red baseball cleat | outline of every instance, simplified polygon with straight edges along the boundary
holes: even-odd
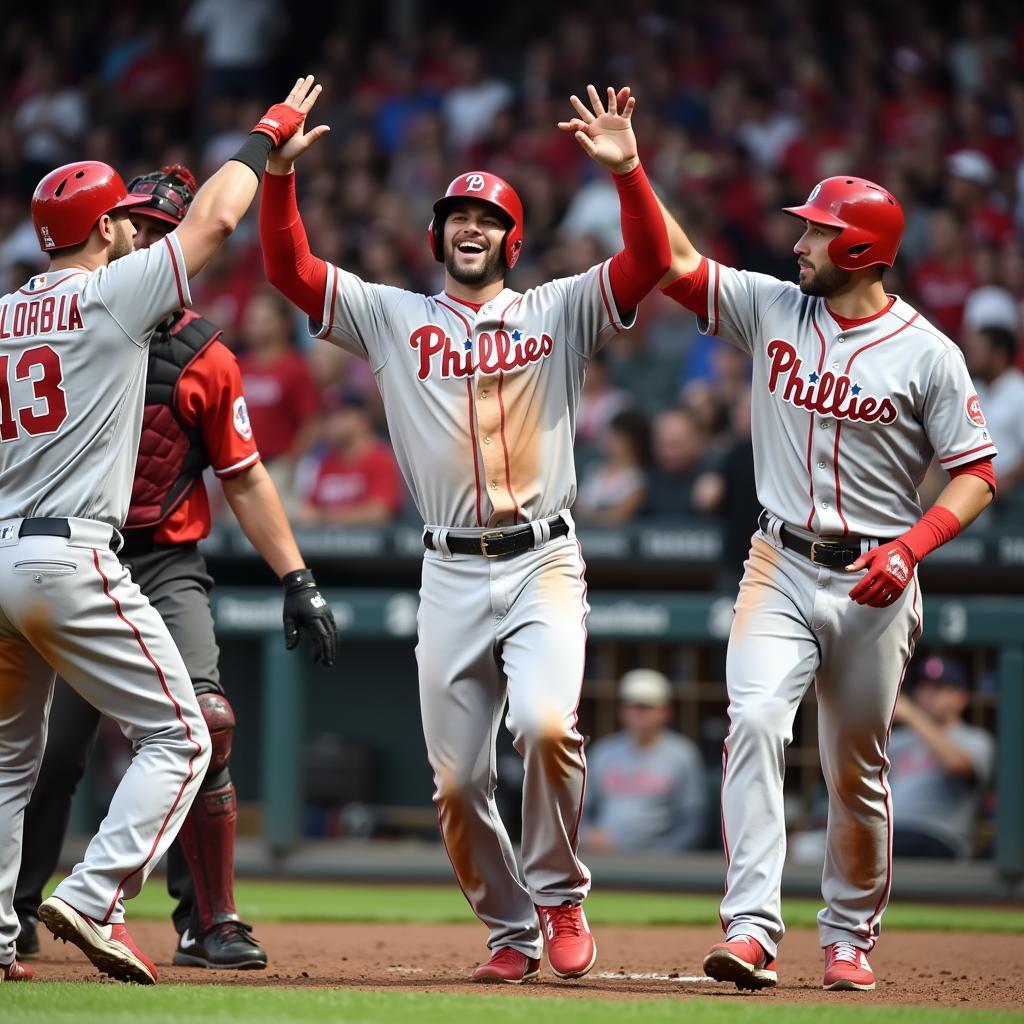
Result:
[[[750,936],[740,935],[735,938],[712,946],[703,962],[704,975],[719,981],[732,981],[738,989],[754,991],[777,986],[776,961],[770,957],[758,941]]]
[[[530,958],[512,947],[502,947],[495,951],[489,960],[475,969],[472,975],[473,982],[488,983],[502,983],[519,984],[536,979],[539,975],[540,959]]]
[[[59,898],[52,895],[39,906],[38,918],[58,938],[78,946],[99,971],[121,981],[149,985],[156,984],[157,970],[151,960],[137,948],[124,924],[99,924]]]
[[[825,948],[825,967],[823,988],[830,991],[870,991],[875,989],[875,976],[864,951],[848,942],[836,942]]]
[[[535,906],[546,938],[547,957],[552,973],[561,978],[577,978],[586,975],[594,966],[597,956],[596,944],[581,906],[573,905],[567,901],[559,906]]]
[[[10,963],[3,966],[2,972],[0,972],[0,981],[11,982],[28,981],[32,980],[33,976],[31,969],[16,959]]]

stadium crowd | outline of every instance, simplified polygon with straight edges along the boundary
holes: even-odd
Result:
[[[24,7],[11,11],[0,48],[0,281],[6,292],[43,266],[28,215],[31,189],[50,168],[73,159],[106,159],[127,179],[169,163],[185,163],[202,178],[234,151],[267,102],[299,72],[313,72],[325,88],[315,116],[333,131],[303,160],[299,200],[315,254],[375,281],[434,293],[442,279],[424,241],[432,204],[456,172],[472,167],[492,170],[514,183],[526,207],[526,247],[509,281],[517,289],[584,269],[619,248],[618,207],[611,184],[554,124],[569,113],[567,97],[590,83],[630,83],[638,100],[634,121],[647,170],[702,252],[734,265],[794,280],[796,225],[778,209],[803,199],[818,179],[841,172],[884,182],[903,202],[908,224],[898,262],[886,281],[963,347],[998,443],[1002,509],[1024,474],[1024,360],[1020,342],[1024,276],[1024,10],[1012,3],[873,2],[832,7],[775,0],[704,5],[637,0],[557,7],[530,0],[506,8],[450,3],[439,20],[426,4],[328,5],[296,14],[281,0],[172,0],[155,10],[128,3],[55,3],[43,20]],[[637,328],[612,341],[589,373],[578,424],[579,520],[612,525],[645,516],[724,515],[751,507],[747,359],[724,344],[698,334],[692,315],[656,294],[644,302]],[[311,342],[302,320],[265,283],[253,214],[192,287],[195,307],[223,328],[242,365],[255,436],[299,523],[370,523],[413,514],[386,441],[377,389],[367,366],[331,346]]]

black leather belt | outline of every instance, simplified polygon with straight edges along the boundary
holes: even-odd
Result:
[[[446,545],[452,553],[481,555],[486,558],[513,557],[535,547],[534,531],[529,525],[502,530],[491,530],[476,536],[459,536],[449,535],[446,540]],[[560,515],[547,520],[551,539],[566,536],[569,532],[569,525]],[[423,533],[424,546],[429,550],[437,550],[434,540],[436,535],[428,530]]]
[[[846,537],[841,539],[807,541],[781,525],[779,535],[784,548],[792,550],[807,558],[815,564],[834,569],[844,568],[854,562],[861,555],[861,537]],[[758,524],[762,531],[770,535],[769,525],[772,518],[763,510],[758,517]]]
[[[66,518],[44,517],[23,518],[19,531],[19,538],[31,536],[52,536],[70,539],[71,535],[70,524]],[[117,551],[118,543],[117,531],[113,531],[111,536],[110,545],[111,550]]]

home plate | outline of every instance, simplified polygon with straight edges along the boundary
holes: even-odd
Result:
[[[635,973],[613,972],[599,972],[592,976],[604,980],[652,981],[684,983],[697,983],[712,982],[715,980],[703,975],[699,976],[669,975],[649,972]]]
[[[425,973],[423,968],[413,967],[409,967],[398,965],[393,965],[386,968],[391,972],[405,974],[420,974]]]

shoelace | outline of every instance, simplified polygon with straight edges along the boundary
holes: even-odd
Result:
[[[833,961],[845,961],[859,966],[859,961],[858,957],[860,950],[852,944],[847,942],[839,942],[834,944],[833,949]]]
[[[251,936],[252,926],[246,924],[240,921],[229,921],[216,926],[214,930],[220,934],[226,936],[230,935],[236,936],[246,942],[255,945],[255,941]]]
[[[578,936],[583,932],[580,907],[567,904],[556,907],[551,907],[544,909],[549,918],[553,938],[565,936]]]

